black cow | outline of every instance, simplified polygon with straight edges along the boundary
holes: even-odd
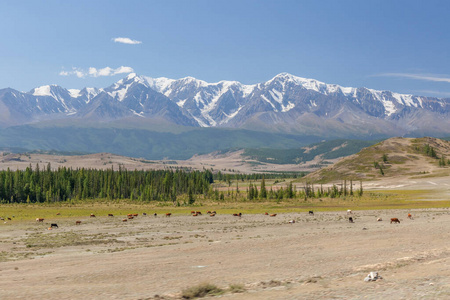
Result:
[[[51,223],[51,226],[49,227],[54,228],[58,228],[58,225],[55,223]]]
[[[311,209],[309,212],[309,215],[314,215],[314,213]]]
[[[349,217],[349,221],[350,223],[354,223],[353,218],[351,217]]]

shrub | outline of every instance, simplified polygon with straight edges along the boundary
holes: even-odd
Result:
[[[212,284],[206,283],[202,283],[202,284],[186,289],[182,291],[182,298],[185,299],[193,299],[207,296],[208,295],[219,295],[225,292],[224,291],[224,290],[219,288],[216,286]]]

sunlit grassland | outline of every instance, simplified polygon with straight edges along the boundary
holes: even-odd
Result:
[[[219,202],[204,198],[197,198],[195,204],[190,206],[178,206],[170,202],[136,203],[129,200],[111,201],[99,199],[87,202],[69,203],[21,204],[6,204],[0,205],[0,217],[12,217],[12,222],[33,221],[37,218],[43,218],[56,221],[60,219],[78,219],[89,218],[91,213],[103,218],[109,214],[116,216],[125,216],[130,213],[137,213],[141,215],[145,212],[150,215],[156,213],[161,216],[170,211],[173,216],[189,215],[191,211],[201,211],[204,215],[208,210],[215,211],[219,214],[229,214],[241,212],[242,214],[283,213],[297,213],[312,210],[316,212],[323,211],[337,211],[350,209],[356,210],[405,209],[444,208],[450,207],[450,200],[442,198],[439,191],[427,190],[381,190],[379,191],[366,191],[362,197],[354,196],[349,196],[337,198],[303,199],[261,200],[246,201],[244,191],[232,200],[228,198],[223,202]]]

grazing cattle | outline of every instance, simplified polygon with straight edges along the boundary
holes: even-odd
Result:
[[[243,215],[240,213],[236,213],[232,215],[235,216],[241,217]]]
[[[123,219],[122,222],[127,222],[127,219]]]
[[[108,214],[109,217],[113,217],[113,214]]]
[[[278,214],[270,214],[270,217],[274,217]]]
[[[311,209],[309,212],[309,215],[314,215],[314,213]]]
[[[38,222],[42,222],[45,220],[42,218],[36,218],[36,221]]]
[[[157,213],[154,213],[154,217],[157,217]]]
[[[171,213],[166,213],[166,217],[170,217],[171,215]]]
[[[196,211],[196,214],[201,215],[203,214],[199,211]]]
[[[95,214],[90,214],[90,217],[96,217]]]
[[[349,217],[349,223],[354,223],[353,218],[351,217]]]
[[[11,221],[12,219],[9,217],[6,219]]]
[[[196,211],[192,211],[189,213],[194,214],[196,213]]]
[[[131,214],[127,214],[127,217],[134,216]]]
[[[213,211],[210,213],[215,214],[216,214],[216,211]]]
[[[391,224],[394,223],[400,223],[400,220],[397,218],[391,218],[390,224],[391,222]]]
[[[378,223],[379,222],[382,221],[382,218],[377,218]]]
[[[290,220],[289,223],[291,224],[295,223],[295,220]]]
[[[129,219],[135,219],[133,218],[135,217],[131,216],[126,217]]]
[[[348,209],[347,212],[347,214],[352,214],[352,210]]]
[[[216,214],[215,213],[211,213],[210,216],[210,217],[214,217]]]
[[[50,229],[51,228],[58,228],[58,225],[55,223],[51,223]]]
[[[208,210],[206,213],[207,214],[211,214],[212,212]]]
[[[412,219],[412,216],[409,212],[407,217],[410,219]]]
[[[81,223],[81,221],[76,221],[76,225],[80,225]]]
[[[55,214],[58,215],[60,215],[60,213]]]
[[[195,213],[191,215],[194,216],[194,217],[199,215],[196,213]]]
[[[133,217],[137,217],[139,215],[137,214],[133,214]]]
[[[147,216],[147,213],[144,212],[142,215],[145,216]]]
[[[265,215],[269,215],[269,213],[267,212],[265,212]]]

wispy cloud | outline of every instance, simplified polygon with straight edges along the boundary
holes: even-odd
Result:
[[[442,97],[450,97],[450,92],[435,91],[431,90],[417,90],[413,92],[416,94],[427,94],[436,95]]]
[[[98,69],[94,67],[90,67],[87,71],[77,68],[74,68],[70,71],[66,71],[64,70],[59,73],[59,75],[64,76],[76,75],[79,78],[89,77],[93,77],[112,76],[120,74],[126,74],[134,72],[133,68],[125,66],[122,66],[115,69],[108,67]]]
[[[112,40],[117,43],[129,44],[133,45],[137,44],[141,44],[142,42],[143,41],[133,40],[129,38],[123,37],[116,37],[118,38],[113,38]]]
[[[446,82],[450,83],[450,76],[448,75],[432,74],[423,74],[403,73],[384,73],[382,74],[378,74],[373,76],[388,77],[393,77],[408,78],[412,79],[428,81],[439,82]]]

